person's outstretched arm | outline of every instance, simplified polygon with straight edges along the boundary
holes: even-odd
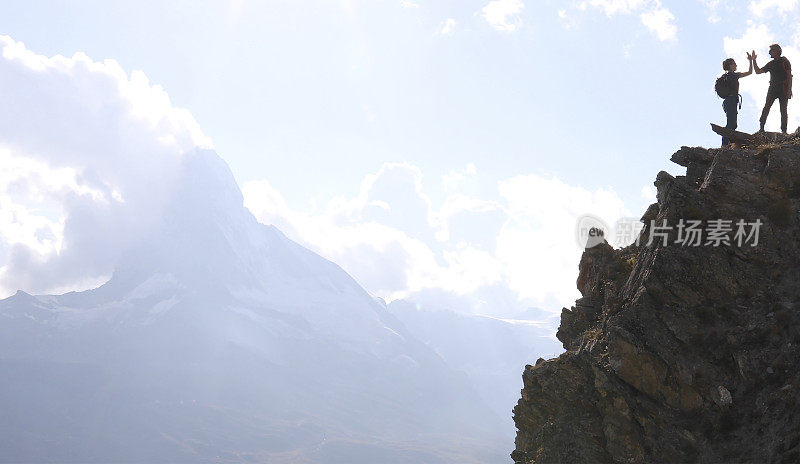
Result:
[[[756,60],[757,56],[754,50],[751,53],[752,59],[752,63],[756,74],[760,74],[766,72],[758,66]]]
[[[747,57],[750,65],[748,71],[746,72],[737,73],[739,78],[745,77],[751,75],[753,71],[754,60],[753,59],[751,54],[747,52]]]

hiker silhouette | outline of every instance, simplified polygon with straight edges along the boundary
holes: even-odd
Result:
[[[727,58],[722,63],[722,67],[725,72],[722,76],[718,78],[715,84],[715,90],[723,100],[722,108],[726,115],[727,123],[725,127],[731,130],[735,130],[738,125],[738,111],[741,107],[741,96],[739,93],[739,79],[751,75],[753,70],[753,59],[751,54],[747,52],[747,57],[750,64],[748,72],[736,72],[737,68],[737,64],[733,58]],[[722,140],[723,147],[731,142],[723,135]]]
[[[762,68],[758,66],[756,60],[757,56],[754,50],[751,53],[753,65],[757,74],[761,74],[766,72],[770,72],[770,82],[765,104],[760,119],[760,130],[762,133],[771,107],[776,99],[778,99],[780,108],[781,118],[781,132],[786,133],[788,120],[788,101],[792,96],[792,82],[791,65],[788,59],[782,56],[782,50],[779,44],[772,44],[769,48],[769,54],[773,59]]]

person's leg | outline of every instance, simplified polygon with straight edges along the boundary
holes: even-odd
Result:
[[[786,93],[783,93],[779,98],[780,111],[781,115],[781,130],[783,133],[787,133],[788,117],[788,97]]]
[[[738,126],[738,107],[738,96],[736,97],[732,97],[729,103],[729,107],[727,113],[727,123],[726,127],[732,130],[736,130]]]
[[[767,94],[765,106],[764,107],[760,119],[760,130],[764,132],[765,125],[770,109],[778,95],[775,91],[773,87],[770,87]]]
[[[725,127],[728,129],[734,130],[737,128],[738,96],[728,97],[723,100],[723,109],[726,115],[727,123]],[[722,137],[722,146],[726,146],[729,142],[726,137]]]

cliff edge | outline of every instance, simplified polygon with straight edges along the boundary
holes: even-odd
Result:
[[[582,296],[572,308],[563,310],[557,335],[567,351],[559,357],[524,367],[522,396],[513,412],[518,431],[512,456],[516,463],[563,463],[586,462],[645,463],[800,462],[800,188],[800,137],[792,136],[748,148],[729,147],[717,149],[683,147],[672,156],[672,161],[686,168],[686,175],[675,177],[661,171],[656,178],[657,200],[641,218],[645,225],[636,244],[617,250],[605,243],[586,250],[580,260],[577,284]]]

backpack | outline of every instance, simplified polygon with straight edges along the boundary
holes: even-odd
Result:
[[[729,80],[730,73],[726,73],[716,79],[714,88],[719,97],[724,99],[730,96],[734,93],[734,87],[730,79]]]
[[[781,64],[783,69],[785,73],[786,78],[780,83],[788,83],[789,80],[792,76],[791,72],[787,65],[789,65],[788,59],[784,56],[781,57]]]

